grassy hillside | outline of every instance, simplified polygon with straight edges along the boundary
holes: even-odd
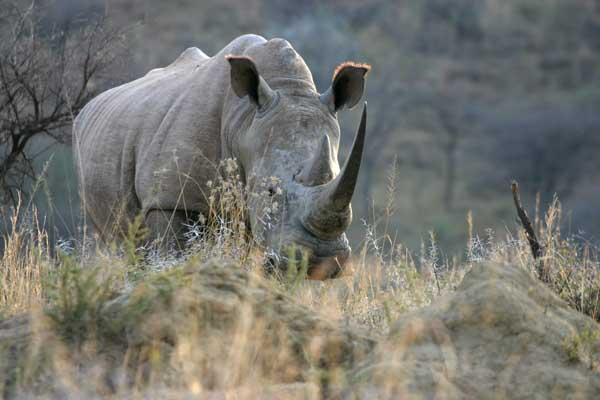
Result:
[[[415,253],[371,227],[367,234],[365,248],[356,251],[350,272],[340,279],[323,282],[305,281],[302,261],[292,262],[288,271],[266,276],[263,269],[264,256],[259,249],[234,232],[191,238],[190,251],[160,258],[145,246],[139,225],[133,224],[126,239],[108,246],[62,243],[60,248],[49,248],[45,231],[38,229],[34,210],[15,212],[12,231],[5,237],[6,249],[0,261],[0,390],[3,398],[33,394],[47,398],[140,396],[144,398],[235,395],[241,398],[328,398],[355,392],[366,398],[377,392],[381,398],[392,398],[399,393],[427,394],[441,382],[426,385],[430,362],[418,361],[439,343],[444,328],[454,338],[449,348],[471,359],[473,371],[492,359],[476,352],[474,343],[517,335],[523,340],[544,341],[522,349],[540,349],[534,354],[524,350],[523,357],[557,363],[549,376],[556,390],[577,390],[585,398],[600,386],[600,329],[593,319],[600,320],[600,282],[596,249],[562,238],[556,225],[561,210],[557,203],[537,226],[546,250],[544,261],[546,284],[540,281],[526,241],[519,233],[502,240],[473,236],[467,244],[468,262],[464,264],[443,264],[434,240]],[[455,386],[456,399],[466,387],[458,378],[472,369],[451,369],[446,376]],[[534,332],[549,323],[556,332],[545,336]],[[559,370],[574,376],[575,382],[552,376]],[[495,357],[503,358],[510,346],[501,345]],[[515,309],[522,309],[528,316],[514,316]],[[484,324],[473,332],[469,324]],[[473,378],[486,382],[485,374]],[[444,355],[442,364],[452,361]]]

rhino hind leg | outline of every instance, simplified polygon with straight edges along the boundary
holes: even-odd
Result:
[[[186,240],[185,234],[189,229],[190,216],[185,211],[179,210],[168,210],[154,209],[147,212],[144,222],[145,226],[149,229],[150,233],[148,238],[149,242],[157,244],[160,249],[165,250],[171,249],[182,250],[185,248]]]

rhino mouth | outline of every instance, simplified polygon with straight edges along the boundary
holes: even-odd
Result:
[[[308,260],[307,279],[314,280],[323,280],[340,277],[345,270],[351,255],[351,249],[348,245],[342,248],[327,252],[317,252],[306,249],[297,249],[293,256],[296,261],[302,260],[305,256],[305,251],[309,253]],[[289,257],[280,255],[280,253],[271,252],[267,257],[265,265],[267,272],[273,272],[277,271],[282,272],[286,272],[290,261]]]
[[[317,256],[316,255],[309,258],[309,267],[307,274],[308,279],[315,280],[322,280],[340,277],[343,273],[350,257],[351,251],[349,248],[343,252],[336,255],[323,257]]]

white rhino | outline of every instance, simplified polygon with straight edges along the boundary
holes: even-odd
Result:
[[[362,97],[369,65],[346,62],[335,70],[331,86],[322,94],[317,93],[311,73],[304,61],[285,39],[268,40],[256,35],[244,35],[234,40],[216,55],[209,57],[197,48],[187,49],[172,65],[151,71],[142,78],[104,92],[92,100],[75,119],[73,148],[80,189],[87,214],[97,230],[104,237],[123,231],[130,220],[140,213],[154,237],[179,236],[189,219],[208,212],[208,182],[215,180],[219,163],[226,159],[234,159],[246,188],[252,188],[263,178],[276,177],[281,188],[269,188],[268,194],[277,197],[281,205],[276,224],[265,225],[259,215],[260,199],[251,198],[248,204],[249,225],[253,234],[273,255],[274,265],[285,266],[282,249],[291,244],[310,253],[309,277],[320,279],[337,276],[351,253],[345,233],[352,217],[350,203],[359,171],[365,137],[366,104],[350,156],[341,170],[338,163],[340,132],[337,111],[355,106]]]

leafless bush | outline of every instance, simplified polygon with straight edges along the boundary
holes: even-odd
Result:
[[[75,115],[97,93],[103,82],[103,76],[121,55],[123,38],[122,31],[111,28],[103,15],[90,21],[83,20],[58,28],[42,23],[43,10],[34,2],[25,6],[20,1],[0,0],[0,205],[16,200],[16,191],[26,190],[27,180],[37,178],[33,163],[37,155],[30,146],[35,139],[45,136],[52,139],[51,143],[68,141],[70,136],[70,125]]]

